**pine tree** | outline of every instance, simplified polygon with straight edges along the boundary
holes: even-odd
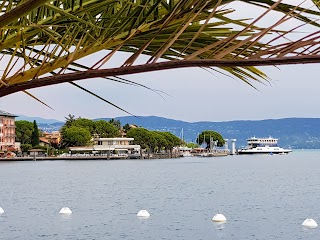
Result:
[[[31,143],[33,147],[39,145],[39,132],[37,124],[35,120],[34,119],[33,126],[33,130],[31,138]]]

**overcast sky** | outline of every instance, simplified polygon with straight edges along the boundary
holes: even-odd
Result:
[[[319,64],[311,64],[309,65],[296,65],[276,67],[267,67],[261,68],[273,81],[264,85],[258,83],[254,84],[257,90],[242,82],[217,73],[211,74],[204,70],[197,68],[193,68],[163,71],[126,76],[123,78],[143,84],[151,88],[162,91],[162,98],[150,90],[117,83],[102,79],[95,79],[79,81],[77,83],[105,98],[135,115],[144,116],[158,116],[191,122],[200,121],[219,121],[242,120],[275,119],[291,117],[311,117],[316,118],[320,117],[319,98],[320,87]],[[0,99],[0,109],[11,113],[62,120],[69,114],[86,118],[114,117],[128,115],[119,110],[69,84],[63,84],[30,90],[30,92],[55,109],[54,111],[50,109],[23,93],[16,93]],[[122,63],[128,55],[118,54],[112,64]]]
[[[258,91],[239,80],[235,80],[218,74],[214,76],[201,69],[183,69],[149,73],[126,77],[128,78],[164,92],[169,95],[162,94],[165,100],[150,90],[115,83],[105,80],[87,80],[77,82],[81,85],[91,90],[136,115],[150,116],[151,115],[193,122],[198,121],[217,121],[240,120],[273,119],[291,117],[320,117],[319,98],[320,87],[319,76],[319,63],[310,65],[294,65],[283,67],[279,70],[271,67],[264,69],[273,80],[270,85],[256,84]],[[127,115],[90,95],[68,84],[61,84],[55,86],[39,88],[30,91],[49,105],[55,109],[55,112],[22,93],[18,93],[2,98],[0,102],[0,109],[17,114],[62,120],[69,114],[86,118],[113,117]]]

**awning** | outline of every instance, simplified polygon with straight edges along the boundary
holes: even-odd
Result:
[[[98,151],[108,151],[115,150],[115,148],[113,147],[94,147],[93,150]]]

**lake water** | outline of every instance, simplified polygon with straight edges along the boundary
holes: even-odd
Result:
[[[71,161],[0,162],[0,205],[6,212],[0,216],[0,239],[86,239],[191,239],[238,239],[320,239],[320,227],[313,229],[305,229],[301,225],[306,218],[312,218],[320,224],[320,151],[295,151],[288,155],[276,155],[234,156],[211,158],[189,158],[157,160]],[[216,225],[211,219],[219,211],[224,214],[228,220],[224,225]],[[140,209],[147,209],[152,216],[147,219],[138,219],[136,215]],[[69,216],[60,215],[59,210],[65,206],[69,207],[74,213]]]

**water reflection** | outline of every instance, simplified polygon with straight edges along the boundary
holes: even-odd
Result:
[[[226,224],[226,222],[213,222],[214,225],[217,230],[221,230],[225,228]]]
[[[72,214],[60,214],[62,219],[69,220],[72,218]]]

